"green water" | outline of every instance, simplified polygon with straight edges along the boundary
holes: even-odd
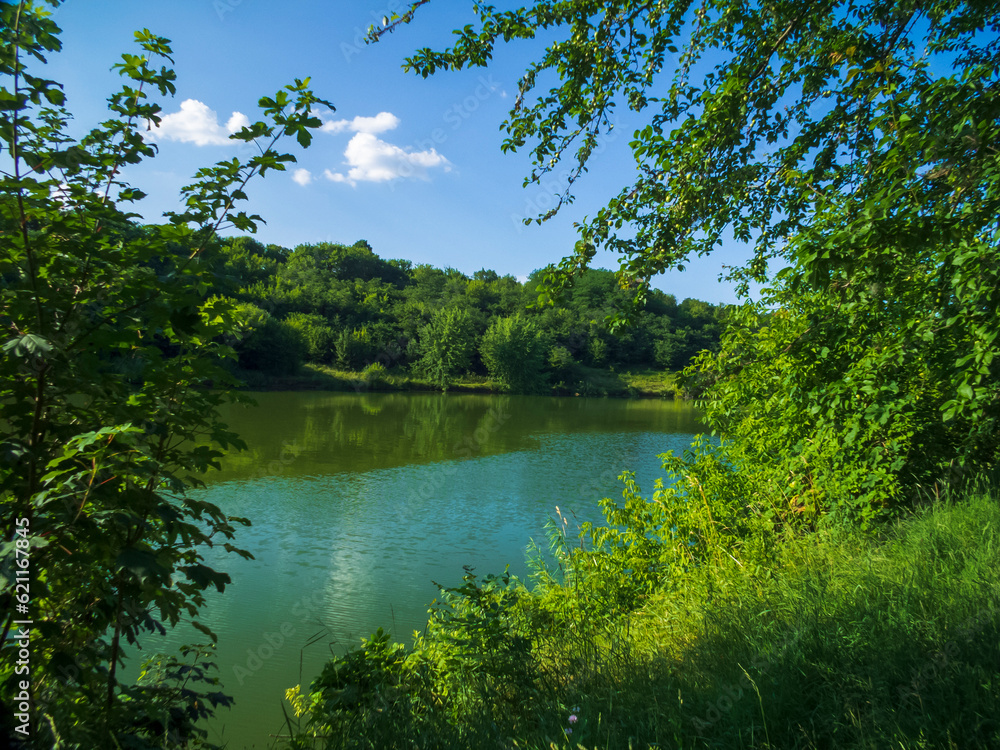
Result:
[[[526,575],[525,550],[531,539],[543,541],[543,523],[559,509],[573,521],[598,520],[597,499],[621,494],[617,474],[633,469],[645,491],[660,474],[657,453],[685,448],[700,425],[691,406],[666,401],[424,394],[339,394],[295,392],[255,394],[256,408],[232,407],[226,421],[247,441],[248,451],[228,456],[201,493],[228,513],[254,520],[237,540],[256,560],[208,554],[209,563],[230,573],[234,581],[224,594],[212,597],[202,619],[219,634],[218,663],[225,692],[236,697],[236,707],[219,713],[211,728],[213,740],[229,740],[229,748],[270,747],[269,735],[282,733],[281,702],[284,690],[301,682],[305,688],[332,653],[340,653],[380,626],[404,640],[424,626],[427,606],[437,593],[435,581],[448,586],[460,581],[464,564],[482,573],[502,572],[506,563],[517,576]],[[197,639],[189,631],[171,633],[165,642],[150,638],[143,645],[146,653]]]

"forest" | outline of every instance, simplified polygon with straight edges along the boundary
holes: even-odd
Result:
[[[519,393],[549,392],[594,394],[580,367],[682,370],[700,350],[717,350],[726,308],[688,298],[678,303],[674,296],[653,289],[639,311],[631,308],[632,296],[611,271],[591,268],[579,277],[558,306],[538,304],[538,286],[547,269],[536,270],[525,282],[484,269],[469,277],[455,269],[380,258],[364,240],[348,245],[321,243],[287,249],[274,245],[264,246],[248,236],[223,240],[214,270],[220,280],[215,292],[234,307],[234,323],[229,338],[240,369],[274,375],[294,374],[304,362],[364,373],[399,371],[421,377],[442,388],[466,373],[485,375],[498,390]],[[613,330],[609,320],[627,310],[631,324]]]

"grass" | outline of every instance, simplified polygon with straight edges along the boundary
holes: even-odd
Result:
[[[376,377],[369,377],[366,373],[336,369],[330,366],[310,363],[303,366],[298,373],[287,375],[267,375],[258,371],[241,370],[237,374],[249,390],[316,390],[354,392],[377,391],[441,391],[440,386],[397,368],[386,371]],[[555,395],[600,396],[643,398],[674,398],[680,396],[674,374],[653,369],[631,370],[619,373],[609,370],[579,366],[576,379],[571,387],[556,383],[551,391]],[[449,385],[448,392],[467,393],[490,393],[498,390],[486,375],[465,374]]]
[[[876,535],[824,530],[804,536],[780,536],[772,530],[753,557],[720,549],[682,571],[638,606],[619,606],[634,574],[628,569],[600,569],[600,558],[563,554],[562,562],[589,560],[590,568],[563,569],[561,581],[529,591],[503,579],[467,579],[466,586],[445,593],[425,637],[412,652],[380,661],[368,655],[336,671],[339,693],[316,693],[315,724],[293,727],[294,747],[712,748],[1000,748],[1000,504],[997,492],[975,491],[955,500],[934,502]],[[351,704],[339,702],[350,687]]]
[[[678,384],[676,374],[671,372],[653,369],[643,369],[641,370],[630,370],[620,375],[626,386],[631,396],[672,399],[683,396]]]
[[[771,568],[751,570],[732,564],[729,568],[700,571],[687,585],[685,596],[662,596],[643,611],[640,641],[653,678],[638,694],[675,697],[671,713],[684,747],[851,748],[1000,747],[1000,505],[995,494],[980,492],[957,504],[938,504],[896,524],[880,538],[822,532],[785,541],[776,551]],[[628,729],[658,743],[657,718],[647,710],[646,721]]]
[[[315,390],[353,392],[388,391],[441,391],[440,387],[428,380],[413,376],[400,370],[390,370],[373,377],[364,372],[342,370],[326,365],[310,363],[304,365],[297,373],[289,375],[269,375],[256,371],[242,370],[236,373],[249,390]],[[491,392],[492,388],[486,377],[473,375],[465,375],[450,385],[448,390],[456,392]]]

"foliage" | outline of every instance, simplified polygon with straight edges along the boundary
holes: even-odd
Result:
[[[538,668],[530,640],[521,630],[526,622],[523,610],[524,591],[510,575],[479,577],[467,567],[461,587],[441,588],[441,600],[434,605],[425,635],[418,636],[413,650],[390,642],[389,636],[380,629],[357,648],[329,662],[304,696],[298,686],[286,692],[298,722],[292,728],[289,748],[502,747],[513,714],[531,713]]]
[[[157,61],[171,62],[169,41],[145,31],[135,33],[140,53],[123,55],[116,67],[126,84],[109,98],[110,119],[76,140],[68,133],[62,88],[38,73],[48,54],[59,51],[58,29],[42,4],[26,2],[0,4],[0,70],[3,74],[0,134],[8,160],[0,182],[2,360],[0,364],[0,419],[5,429],[0,451],[0,496],[5,524],[2,546],[4,640],[25,612],[30,613],[30,744],[35,747],[112,747],[124,738],[133,749],[201,742],[206,733],[196,722],[229,700],[217,690],[199,651],[188,652],[194,662],[165,661],[154,684],[128,685],[120,677],[126,646],[186,619],[215,639],[196,619],[208,589],[224,590],[230,577],[203,564],[202,549],[215,544],[248,557],[231,543],[237,526],[250,523],[184,492],[199,483],[195,476],[215,465],[221,449],[241,444],[219,421],[215,407],[235,396],[223,362],[234,354],[224,340],[234,325],[232,302],[214,295],[218,230],[226,224],[251,232],[260,218],[236,209],[248,182],[294,159],[274,147],[286,135],[306,146],[319,122],[312,109],[321,103],[301,80],[260,101],[264,117],[232,137],[259,145],[258,155],[202,169],[182,192],[184,207],[159,226],[138,226],[128,207],[144,195],[121,180],[121,170],[156,153],[142,133],[159,119],[160,107],[149,97],[174,93],[174,72]],[[30,559],[30,590],[15,586],[15,559]],[[1,669],[6,698],[18,683],[11,660]]]
[[[818,201],[833,205],[853,194],[869,164],[893,140],[898,105],[917,105],[916,98],[949,79],[947,70],[967,68],[973,75],[953,93],[979,78],[978,92],[990,91],[995,48],[990,35],[976,33],[997,23],[992,6],[960,2],[920,2],[901,7],[880,2],[803,4],[784,1],[764,7],[727,0],[700,5],[684,0],[656,4],[623,0],[598,5],[586,0],[538,0],[510,10],[474,3],[475,22],[457,31],[453,45],[443,50],[421,49],[406,60],[406,67],[424,77],[441,71],[488,65],[498,44],[544,36],[545,50],[523,72],[517,97],[506,122],[505,152],[529,147],[534,167],[526,183],[541,181],[568,163],[570,173],[560,204],[537,220],[543,221],[572,200],[573,185],[623,108],[640,123],[630,144],[640,174],[603,209],[581,225],[581,243],[562,268],[585,268],[599,246],[622,254],[621,281],[641,297],[651,275],[684,262],[690,255],[711,252],[727,232],[757,245],[757,260],[748,271],[755,275],[764,271],[761,261],[782,250],[784,239],[810,223]],[[415,0],[407,13],[392,16],[381,31],[371,30],[373,40],[414,19],[413,11],[431,0]],[[949,102],[962,110],[981,107],[968,89],[963,100]],[[933,135],[961,148],[962,130]],[[547,92],[539,88],[549,79],[556,83]],[[985,157],[983,140],[973,146]],[[568,279],[552,278],[557,287]]]
[[[674,298],[656,290],[649,294],[644,311],[635,317],[636,327],[613,334],[602,321],[625,305],[629,297],[617,286],[613,272],[595,268],[584,273],[577,288],[566,292],[566,308],[533,308],[530,302],[536,294],[537,281],[524,283],[482,268],[470,278],[454,269],[442,269],[379,258],[363,240],[351,246],[334,244],[304,245],[288,250],[239,238],[227,240],[215,267],[221,276],[216,291],[220,296],[240,300],[301,333],[309,350],[300,356],[288,333],[273,325],[257,339],[275,338],[285,351],[279,357],[245,336],[249,323],[241,317],[235,339],[242,367],[271,373],[292,372],[298,359],[357,372],[375,360],[390,369],[399,367],[419,377],[427,343],[423,339],[433,316],[445,308],[463,308],[476,320],[476,351],[483,345],[481,335],[494,321],[515,316],[530,320],[543,339],[568,351],[575,359],[599,366],[648,367],[658,365],[679,371],[702,349],[717,349],[724,307],[687,299],[678,305]],[[468,366],[475,375],[487,375],[486,364],[474,355]]]
[[[304,313],[290,313],[285,320],[289,326],[299,332],[307,347],[304,358],[314,362],[327,363],[331,361],[334,351],[334,331],[325,318],[319,315]]]
[[[223,240],[213,263],[218,279],[217,283],[222,287],[223,293],[241,299],[245,299],[252,295],[251,289],[266,283],[287,259],[287,251],[275,245],[265,246],[248,236],[240,236]]]
[[[702,376],[717,381],[704,395],[712,425],[734,438],[740,465],[767,468],[774,479],[794,488],[793,508],[810,513],[834,508],[840,515],[867,520],[916,497],[918,488],[977,473],[992,465],[1000,454],[998,380],[1000,376],[1000,275],[995,218],[1000,194],[997,172],[996,66],[984,59],[970,62],[961,75],[925,81],[915,89],[896,91],[898,70],[871,94],[887,101],[886,110],[872,119],[872,128],[882,136],[849,201],[817,200],[815,217],[789,243],[797,263],[777,275],[765,301],[781,310],[764,321],[759,311],[747,310],[739,328],[731,327],[719,354],[701,359]],[[969,39],[955,43],[969,55]]]
[[[577,371],[576,362],[571,352],[564,346],[558,344],[551,347],[548,353],[547,362],[547,366],[551,373],[553,378],[557,385],[560,384],[573,383],[577,378]]]
[[[339,315],[358,326],[383,307],[394,291],[408,280],[408,274],[396,263],[384,260],[375,254],[366,241],[360,241],[351,246],[327,243],[300,245],[287,254],[287,260],[275,269],[271,287],[262,290],[269,301],[284,312],[295,311],[320,315],[330,320]]]
[[[701,393],[712,429],[730,439],[730,461],[793,490],[780,521],[826,514],[867,523],[915,500],[918,488],[988,467],[1000,457],[1000,314],[997,213],[1000,199],[997,103],[1000,99],[1000,12],[994,5],[963,2],[774,4],[666,2],[537,0],[510,11],[475,3],[479,17],[445,50],[420,49],[406,64],[419,75],[487,63],[500,42],[545,35],[545,52],[527,68],[507,122],[505,151],[530,146],[534,168],[527,182],[538,181],[568,160],[570,175],[560,209],[621,106],[629,108],[636,126],[630,145],[639,176],[581,226],[577,252],[541,278],[542,296],[563,294],[600,248],[623,256],[617,280],[637,304],[647,299],[650,276],[712,250],[730,236],[755,248],[751,262],[730,274],[747,292],[749,281],[768,282],[760,303],[743,314],[741,330],[731,329],[719,355],[702,356],[689,389]],[[703,347],[697,333],[676,328],[662,332],[651,348],[659,365],[675,366]],[[594,363],[617,344],[587,342]],[[410,11],[386,25],[387,31],[414,18]],[[537,89],[549,77],[556,82],[548,92]],[[594,287],[584,276],[575,286]]]
[[[366,328],[350,330],[345,327],[335,334],[333,341],[336,364],[345,369],[359,369],[363,367],[365,362],[370,361],[372,350],[372,345]]]
[[[310,343],[302,326],[290,321],[277,319],[264,312],[259,322],[245,338],[236,347],[240,367],[263,372],[272,375],[285,375],[294,374],[299,368],[310,350]]]
[[[544,384],[542,369],[544,365],[545,343],[533,321],[520,315],[494,319],[484,335],[480,347],[483,362],[492,380],[503,390],[518,393],[528,393],[540,391]]]
[[[421,331],[420,346],[421,358],[418,364],[418,369],[440,387],[445,390],[453,377],[468,371],[475,351],[477,334],[475,318],[469,310],[461,307],[447,307],[435,312],[430,321]]]
[[[363,379],[367,387],[371,388],[381,386],[385,381],[387,374],[386,368],[379,362],[372,362],[363,369],[361,373]]]
[[[360,649],[353,649],[342,658],[330,660],[313,683],[308,699],[296,688],[287,692],[297,718],[307,715],[306,725],[298,730],[301,744],[310,736],[351,739],[364,738],[365,745],[375,747],[390,745],[409,718],[411,702],[405,690],[407,672],[406,655],[401,644],[391,644],[389,635],[381,629],[363,641]]]
[[[479,719],[495,725],[504,721],[511,711],[529,706],[536,695],[537,664],[531,636],[525,631],[524,590],[507,572],[500,576],[489,574],[481,579],[466,566],[462,586],[442,589],[440,598],[431,609],[426,635],[415,644],[418,652],[426,645],[424,657],[434,664],[438,675],[437,689],[449,696],[454,708],[479,715]]]

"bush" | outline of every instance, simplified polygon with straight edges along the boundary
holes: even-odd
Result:
[[[240,366],[246,369],[260,371],[270,375],[289,375],[298,372],[309,351],[309,345],[300,327],[286,321],[277,320],[265,313],[265,318],[237,345],[238,359]]]
[[[360,370],[374,358],[376,347],[369,334],[367,327],[362,327],[354,330],[343,329],[334,337],[334,348],[336,355],[336,363],[341,369],[356,371]]]
[[[369,388],[377,387],[384,383],[387,375],[386,368],[379,362],[374,362],[365,366],[361,373],[364,380]]]
[[[548,362],[548,367],[558,387],[566,387],[578,379],[577,373],[578,369],[577,364],[571,352],[565,346],[557,345],[549,349]]]
[[[323,363],[328,363],[332,361],[334,354],[334,332],[326,318],[318,314],[290,313],[285,320],[288,326],[298,331],[306,346],[305,358],[310,362]]]
[[[491,378],[502,390],[517,393],[531,393],[541,391],[545,385],[543,371],[545,345],[534,322],[520,314],[511,317],[494,319],[484,336],[480,348],[481,356]]]
[[[440,309],[434,313],[429,323],[420,330],[419,349],[421,357],[417,365],[417,370],[442,388],[446,388],[453,378],[468,371],[476,348],[476,322],[474,316],[465,308],[452,307]]]

